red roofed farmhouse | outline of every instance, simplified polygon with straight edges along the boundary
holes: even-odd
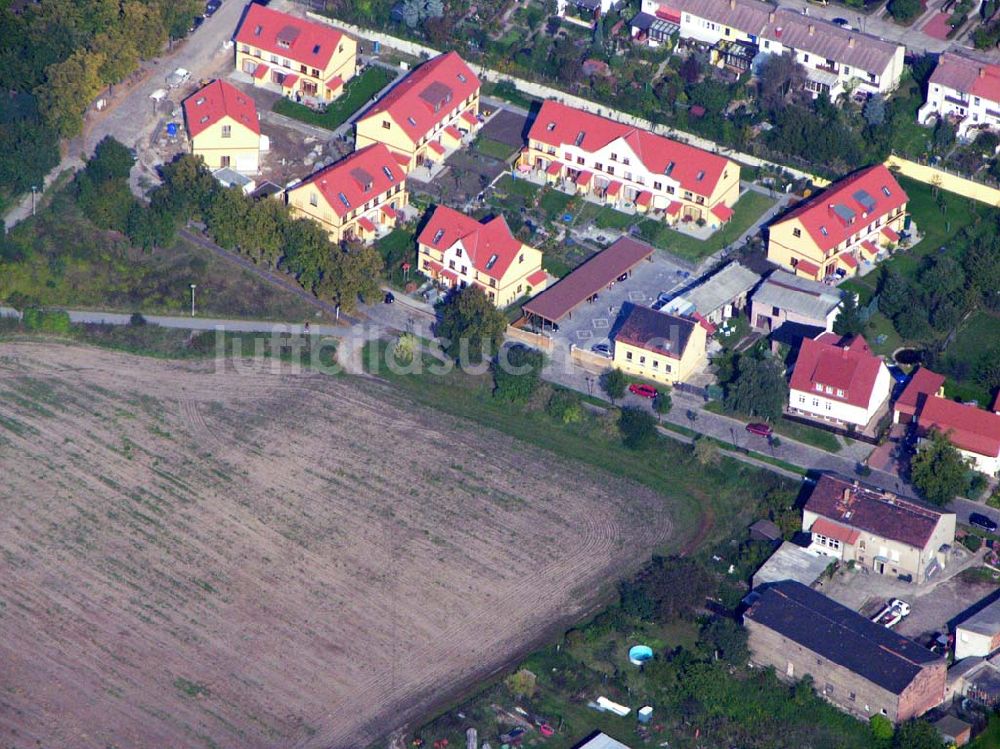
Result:
[[[293,216],[310,218],[321,224],[334,242],[352,239],[369,241],[395,226],[397,212],[407,205],[408,199],[405,184],[405,174],[394,157],[384,145],[377,144],[356,151],[341,161],[317,172],[298,185],[288,190],[287,199]]]
[[[812,534],[811,549],[846,562],[851,561],[876,573],[892,576],[911,575],[917,584],[933,578],[947,563],[949,550],[944,548],[954,543],[956,520],[955,514],[900,498],[888,492],[825,474],[820,478],[803,508],[803,530]]]
[[[1000,66],[990,61],[977,59],[964,52],[960,53],[948,51],[942,54],[929,80],[926,101],[918,112],[918,122],[926,124],[942,116],[958,122],[958,137],[967,137],[974,128],[996,128],[1000,123]]]
[[[206,165],[211,169],[229,168],[242,173],[253,174],[258,171],[261,130],[254,101],[226,81],[216,80],[196,92],[183,101],[185,120],[194,155],[202,157]]]
[[[876,165],[856,173],[833,185],[815,197],[805,201],[769,227],[767,259],[791,270],[800,276],[813,280],[854,276],[860,263],[873,263],[886,249],[896,245],[904,226],[908,197],[885,165]]]
[[[418,260],[420,271],[448,287],[464,288],[469,285],[476,285],[482,288],[490,300],[499,307],[505,307],[521,297],[545,288],[548,277],[541,267],[542,252],[521,242],[514,237],[502,216],[497,216],[482,223],[446,206],[437,206],[418,238]]]
[[[532,171],[560,189],[621,209],[631,209],[661,218],[672,224],[681,221],[702,221],[715,228],[731,219],[733,206],[739,198],[739,166],[726,158],[643,130],[549,100],[544,102],[528,134],[528,145],[520,157],[520,168]]]
[[[823,333],[815,339],[803,339],[790,381],[789,408],[793,412],[842,425],[852,425],[862,430],[873,421],[888,400],[891,388],[891,377],[882,359],[872,353],[864,339],[859,336],[843,339],[831,333]]]
[[[357,63],[357,45],[355,40],[333,27],[276,11],[255,3],[249,6],[234,39],[236,69],[251,76],[255,85],[266,86],[296,100],[330,102],[341,95],[345,83],[355,75]]]
[[[991,476],[997,476],[1000,471],[1000,415],[969,404],[963,404],[941,397],[934,396],[927,399],[918,416],[918,428],[921,435],[926,435],[933,429],[945,435],[964,457],[971,461],[975,469]]]
[[[457,53],[451,52],[432,59],[414,70],[384,96],[356,122],[356,142],[358,148],[373,143],[383,143],[398,155],[400,163],[408,171],[427,162],[441,162],[449,149],[457,148],[461,143],[462,136],[478,128],[480,81],[471,69]]]

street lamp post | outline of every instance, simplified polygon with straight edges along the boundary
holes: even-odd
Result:
[[[36,204],[35,197],[36,199],[36,193],[37,189],[38,189],[36,185],[31,185],[32,203],[32,216],[35,216]]]
[[[195,315],[195,294],[196,284],[190,284],[191,294],[191,317],[193,318]]]

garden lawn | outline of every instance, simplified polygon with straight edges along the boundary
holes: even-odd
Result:
[[[411,268],[409,276],[412,280],[416,272],[416,251],[415,236],[413,232],[402,228],[397,228],[376,242],[375,246],[383,258],[385,265],[384,273],[387,279],[393,286],[402,287],[406,282],[402,268],[402,262],[410,262]]]
[[[714,253],[733,243],[757,221],[768,210],[775,204],[776,200],[755,191],[748,191],[738,201],[734,208],[734,214],[729,223],[716,232],[708,240],[700,240],[674,230],[658,219],[646,219],[638,225],[642,238],[654,246],[686,259],[696,261]]]
[[[359,110],[380,90],[393,80],[393,75],[382,67],[372,66],[345,84],[344,91],[339,98],[329,103],[323,111],[316,111],[311,108],[285,98],[278,99],[273,106],[274,112],[306,123],[331,130],[335,130],[347,121],[349,117]]]
[[[544,191],[540,199],[539,205],[545,214],[546,220],[551,221],[556,221],[567,212],[567,207],[572,200],[574,196],[554,189],[549,189]]]
[[[836,435],[816,427],[800,424],[783,419],[780,419],[772,425],[775,434],[833,453],[840,452],[842,444]],[[750,420],[747,416],[726,409],[722,402],[713,400],[705,405],[705,410],[711,412],[745,420]]]
[[[478,152],[501,161],[505,161],[517,150],[509,145],[486,137],[480,136],[475,141],[473,146]]]
[[[639,220],[637,216],[618,211],[608,206],[601,207],[594,220],[595,225],[601,229],[616,229],[623,230]]]

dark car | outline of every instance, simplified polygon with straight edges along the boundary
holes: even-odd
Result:
[[[391,292],[386,292],[384,299],[384,304],[393,304],[395,301],[395,295]]]
[[[603,343],[592,345],[591,350],[592,352],[610,358],[611,356],[611,350],[609,344]]]
[[[654,399],[658,395],[657,390],[653,387],[648,385],[633,383],[628,388],[630,392],[644,398]]]
[[[205,16],[212,16],[221,6],[221,0],[210,0],[206,5]]]
[[[746,431],[757,436],[770,437],[773,433],[773,429],[769,424],[763,423],[750,423],[746,425]]]
[[[994,520],[983,514],[979,513],[971,513],[969,517],[969,524],[976,527],[991,533],[995,533],[997,531],[998,525]]]
[[[832,18],[832,23],[833,23],[843,28],[847,29],[851,28],[848,20],[844,18],[840,17]]]

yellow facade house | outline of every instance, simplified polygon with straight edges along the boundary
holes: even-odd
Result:
[[[483,223],[445,206],[437,206],[418,237],[418,267],[426,275],[449,288],[464,288],[470,285],[478,285],[496,306],[505,307],[523,296],[543,290],[548,282],[548,274],[541,268],[542,252],[516,239],[501,215]]]
[[[347,81],[354,77],[357,69],[357,44],[355,40],[333,27],[309,21],[254,3],[250,5],[234,40],[236,69],[251,76],[255,85],[269,88],[297,101],[329,102],[340,96]]]
[[[432,59],[414,70],[384,96],[356,122],[356,143],[358,148],[375,143],[383,143],[391,149],[407,172],[418,166],[442,161],[448,152],[460,146],[463,137],[480,127],[479,114],[480,86],[478,78],[457,53],[451,52]]]
[[[331,240],[336,243],[349,240],[371,241],[391,230],[396,224],[398,212],[408,204],[404,171],[385,146],[377,144],[357,151],[339,162],[319,171],[287,191],[287,201],[293,216],[309,218],[319,223],[327,232]]]
[[[254,101],[233,86],[218,79],[186,98],[182,104],[193,155],[202,157],[207,167],[212,170],[227,168],[243,174],[253,174],[258,171],[261,134],[259,121]]]
[[[798,276],[816,281],[834,280],[855,275],[862,264],[873,264],[898,245],[905,223],[908,197],[888,169],[881,164],[863,170],[836,183],[820,194],[804,202],[770,226],[768,234],[767,260],[791,270]]]
[[[634,305],[624,312],[626,318],[612,338],[614,345],[613,361],[615,366],[628,374],[669,385],[686,381],[707,364],[707,341],[708,331],[705,323],[690,318],[664,313],[645,306]]]

